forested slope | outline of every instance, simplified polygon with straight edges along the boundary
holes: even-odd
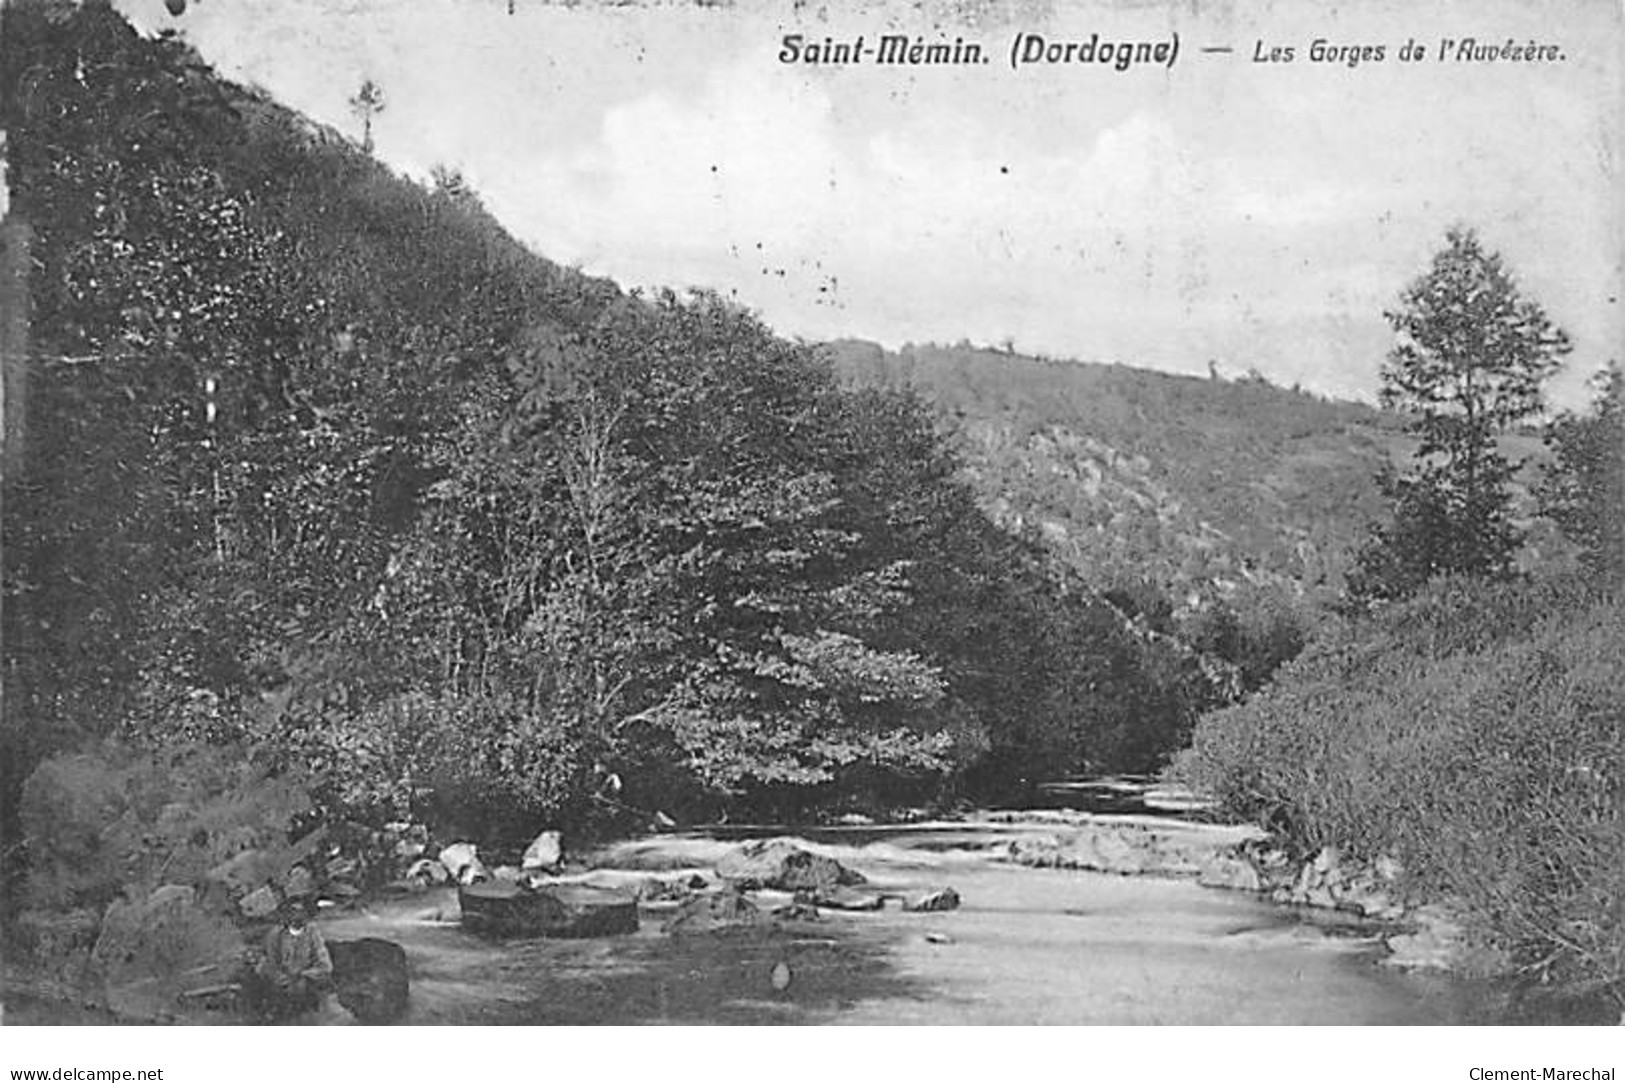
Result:
[[[933,403],[954,438],[983,509],[1004,526],[1029,532],[1096,583],[1123,584],[1144,580],[1180,604],[1265,591],[1326,601],[1338,595],[1354,551],[1385,508],[1373,478],[1386,461],[1403,459],[1413,448],[1401,416],[1358,403],[1330,400],[1256,378],[1197,378],[1096,363],[1042,360],[974,346],[909,346],[892,353],[870,343],[846,339],[829,346],[844,377],[862,386],[910,387]],[[1543,457],[1538,437],[1508,437],[1506,450],[1515,458]]]
[[[6,5],[0,85],[14,236],[28,236],[29,345],[12,382],[27,395],[6,473],[5,800],[9,808],[41,758],[118,740],[131,749],[241,748],[276,772],[308,772],[317,814],[365,820],[420,816],[520,831],[546,820],[581,822],[610,809],[704,811],[728,803],[780,811],[994,792],[1083,765],[1147,769],[1180,743],[1198,711],[1235,693],[1233,672],[1128,620],[1084,578],[982,516],[928,410],[909,391],[845,388],[827,359],[713,297],[639,296],[559,268],[514,242],[461,184],[422,185],[393,174],[345,138],[214,75],[177,38],[140,38],[104,3]]]

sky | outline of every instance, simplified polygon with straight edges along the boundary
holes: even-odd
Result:
[[[600,4],[510,0],[196,0],[177,18],[158,0],[119,0],[118,7],[145,31],[176,27],[221,71],[353,136],[361,127],[346,103],[365,78],[384,88],[387,106],[374,122],[375,154],[420,179],[436,164],[459,168],[514,235],[548,258],[632,286],[707,287],[737,299],[788,336],[1007,345],[1021,352],[1203,374],[1259,372],[1277,382],[1342,396],[1371,397],[1391,335],[1382,314],[1425,268],[1452,223],[1472,225],[1576,344],[1552,397],[1560,406],[1582,402],[1585,376],[1620,354],[1624,204],[1620,186],[1623,25],[1616,0],[1276,2],[965,0]],[[873,44],[884,34],[983,44],[988,63],[959,66],[781,63],[783,35]],[[1048,42],[1179,42],[1173,64],[1010,64],[1017,34],[1039,34]],[[1438,59],[1439,39],[1556,47],[1557,61]],[[1384,49],[1381,61],[1315,60],[1313,43]],[[1421,61],[1399,59],[1408,40],[1427,50]]]

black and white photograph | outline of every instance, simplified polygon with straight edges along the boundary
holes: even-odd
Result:
[[[244,1042],[229,1079],[350,1078],[356,1065],[279,1063],[277,1050],[384,1050],[388,1071],[498,1071],[455,1038],[354,1027],[1101,1027],[1058,1041],[1077,1050],[1124,1027],[1219,1027],[1222,1042],[1264,1027],[1419,1027],[1451,1042],[1422,1078],[1614,1080],[1622,1057],[1594,1028],[1625,1024],[1625,188],[1625,14],[1617,0],[1218,0],[3,0],[0,4],[0,628],[0,1066],[12,1080],[216,1079],[227,1043]],[[794,1052],[758,1037],[722,1062],[741,1072],[844,1073],[848,1042]],[[1366,1079],[1377,1042],[1311,1053],[1318,1079]],[[1175,1078],[1258,1076],[1191,1051]],[[565,1076],[537,1035],[494,1047]],[[1136,1068],[1172,1042],[1138,1030]]]

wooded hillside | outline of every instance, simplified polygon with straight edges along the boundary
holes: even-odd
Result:
[[[5,801],[44,757],[113,739],[159,749],[196,743],[248,748],[276,771],[308,772],[320,814],[369,820],[434,817],[516,831],[616,812],[707,811],[728,803],[780,812],[999,791],[1082,766],[1149,769],[1178,745],[1200,709],[1236,693],[1234,670],[1132,621],[1073,570],[982,516],[929,412],[910,391],[845,388],[819,351],[776,338],[751,316],[709,295],[641,297],[557,267],[514,242],[449,170],[428,187],[391,173],[351,140],[217,77],[175,37],[140,38],[104,3],[7,5],[1,89],[14,229],[29,234],[26,409],[6,482]]]
[[[1182,604],[1263,590],[1322,601],[1337,597],[1354,551],[1384,507],[1374,477],[1385,462],[1405,458],[1414,446],[1401,415],[1273,385],[1260,377],[1198,378],[1088,362],[1041,360],[987,348],[912,346],[891,353],[871,343],[845,339],[829,347],[844,377],[863,386],[910,387],[933,403],[961,455],[983,510],[1005,527],[1030,534],[1097,583],[1120,584],[1146,580]],[[1532,460],[1521,484],[1526,491],[1544,454],[1537,435],[1507,437],[1509,457]]]

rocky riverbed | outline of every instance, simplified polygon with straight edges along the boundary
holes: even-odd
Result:
[[[684,903],[649,888],[652,883],[712,884],[745,839],[774,833],[766,827],[656,836],[623,842],[588,855],[593,868],[559,880],[643,894],[636,933],[595,939],[490,941],[472,935],[459,924],[455,889],[443,887],[378,903],[323,923],[331,937],[382,937],[404,945],[413,966],[409,1023],[969,1023],[1430,1024],[1498,1021],[1502,1006],[1488,984],[1446,974],[1404,972],[1380,966],[1392,927],[1343,910],[1281,905],[1260,894],[1201,886],[1202,868],[1258,839],[1252,830],[1143,817],[1004,813],[951,822],[830,828],[794,838],[794,845],[855,870],[886,903],[870,911],[793,911],[790,892],[751,892],[760,919],[683,934],[671,922]],[[957,909],[905,912],[895,900],[951,885]]]

